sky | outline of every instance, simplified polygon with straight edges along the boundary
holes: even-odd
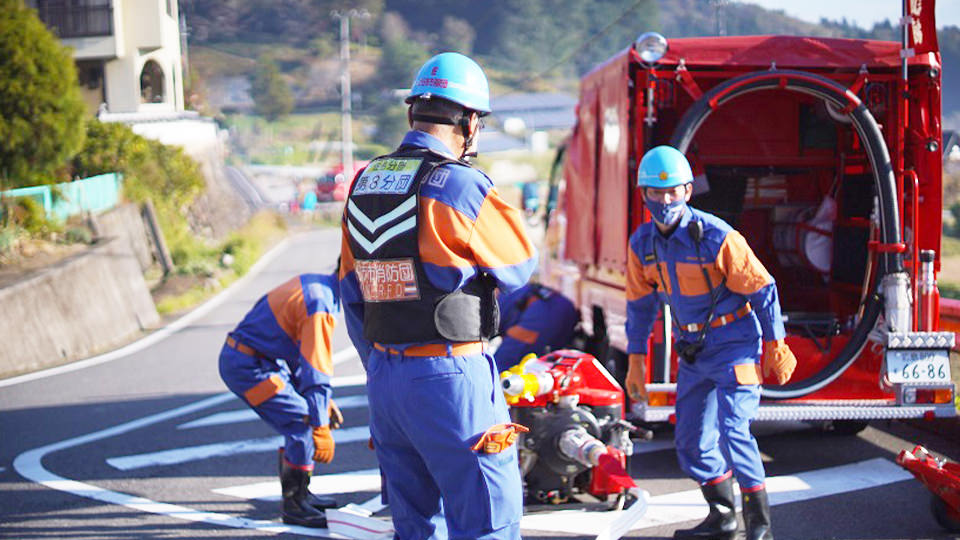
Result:
[[[902,6],[901,0],[739,0],[739,2],[757,4],[768,9],[782,10],[787,14],[803,20],[816,23],[822,18],[838,21],[845,17],[848,21],[866,29],[872,28],[875,23],[888,19],[892,22],[898,21],[901,16]],[[960,0],[936,0],[936,13],[937,27],[950,26],[960,26]]]

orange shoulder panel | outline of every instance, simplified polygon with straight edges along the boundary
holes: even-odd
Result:
[[[331,350],[333,330],[335,325],[335,319],[332,314],[324,312],[318,312],[304,320],[299,332],[301,356],[314,368],[321,372],[333,376],[332,354]]]
[[[733,230],[727,234],[716,258],[716,265],[721,274],[726,275],[726,287],[735,293],[746,295],[754,293],[773,282],[772,278],[763,265],[755,255],[743,236],[737,231]]]
[[[299,276],[297,276],[270,291],[267,296],[269,305],[281,329],[294,341],[299,341],[299,332],[301,324],[307,317],[307,312]]]
[[[468,245],[473,225],[467,216],[455,209],[443,203],[423,196],[420,200],[420,214],[421,224],[418,235],[418,240],[422,262],[445,267],[464,267],[473,266]]]
[[[535,249],[526,232],[520,212],[504,201],[495,189],[491,189],[484,200],[478,213],[469,245],[478,265],[487,268],[494,268],[517,265],[527,262],[535,255]]]

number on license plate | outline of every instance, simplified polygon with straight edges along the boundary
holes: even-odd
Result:
[[[950,375],[949,356],[946,350],[899,350],[895,349],[886,351],[886,370],[888,379],[893,383],[915,383],[938,382],[950,382]]]

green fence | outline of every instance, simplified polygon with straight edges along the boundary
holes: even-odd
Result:
[[[119,202],[123,175],[118,173],[108,173],[88,178],[59,184],[26,187],[0,192],[0,196],[7,198],[31,197],[42,206],[49,219],[64,221],[71,216],[88,212],[97,212],[115,207]]]

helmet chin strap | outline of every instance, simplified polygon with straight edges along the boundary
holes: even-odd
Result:
[[[464,147],[463,152],[460,157],[461,160],[467,160],[471,158],[475,158],[479,155],[476,151],[472,152],[468,151],[473,145],[474,140],[479,130],[474,130],[473,134],[470,131],[470,115],[466,116],[461,116],[459,124],[464,140]]]
[[[411,115],[411,119],[415,121],[421,121],[430,123],[451,125],[460,127],[462,136],[464,137],[463,149],[458,159],[464,160],[477,157],[477,152],[468,152],[479,130],[475,130],[470,134],[470,122],[471,114],[461,115],[456,121],[445,117],[415,113]]]

